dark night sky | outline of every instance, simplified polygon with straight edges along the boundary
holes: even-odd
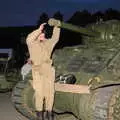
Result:
[[[114,8],[112,9],[120,10],[120,0],[1,0],[0,7],[0,16],[1,14],[0,21],[0,26],[16,26],[31,25],[35,25],[36,22],[41,14],[41,13],[46,12],[49,16],[50,18],[55,12],[59,11],[64,15],[64,19],[68,19],[75,11],[80,10],[86,9],[90,11],[90,12],[94,12],[100,10],[105,10],[109,8]]]

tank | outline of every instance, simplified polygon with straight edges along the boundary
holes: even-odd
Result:
[[[90,24],[83,28],[71,24],[60,22],[62,24],[58,24],[58,20],[51,19],[47,22],[51,25],[56,26],[76,32],[78,32],[81,34],[84,44],[79,45],[70,47],[65,47],[61,49],[56,49],[53,55],[53,61],[56,71],[56,82],[60,82],[59,76],[69,75],[73,75],[76,81],[71,84],[80,85],[89,85],[90,94],[84,93],[83,94],[64,92],[56,91],[55,96],[54,110],[57,114],[56,115],[56,120],[120,120],[120,60],[120,21],[114,20],[107,21],[99,23]],[[36,120],[37,118],[35,111],[34,98],[34,91],[31,85],[32,76],[30,72],[25,80],[18,83],[15,87],[13,91],[12,98],[13,103],[17,110],[27,117],[32,120]]]
[[[18,70],[14,67],[15,62],[13,58],[13,50],[10,48],[1,48],[0,51],[0,92],[5,92],[10,91],[17,82],[18,82],[19,77],[18,73],[19,74]]]

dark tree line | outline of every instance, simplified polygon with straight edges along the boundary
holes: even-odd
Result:
[[[120,11],[112,9],[113,8],[110,8],[105,11],[104,12],[98,11],[94,13],[92,13],[86,10],[81,11],[77,11],[65,22],[69,22],[73,24],[78,25],[84,26],[90,23],[94,23],[100,20],[101,19],[104,21],[115,19],[120,20]],[[37,26],[44,22],[47,22],[49,18],[48,14],[46,13],[42,13],[38,19],[37,24]],[[63,15],[60,11],[56,11],[58,12],[54,13],[53,18],[55,18],[59,20],[64,21],[64,13]]]

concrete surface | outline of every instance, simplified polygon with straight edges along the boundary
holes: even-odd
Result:
[[[0,120],[29,120],[23,116],[18,112],[16,110],[13,106],[11,102],[11,93],[10,92],[6,93],[0,93]]]

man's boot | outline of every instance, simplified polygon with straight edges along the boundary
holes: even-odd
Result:
[[[44,111],[38,111],[36,112],[37,118],[37,120],[44,120]]]
[[[45,120],[55,120],[54,117],[54,113],[51,111],[45,111]]]
[[[52,111],[48,111],[48,120],[54,120],[54,113]]]

